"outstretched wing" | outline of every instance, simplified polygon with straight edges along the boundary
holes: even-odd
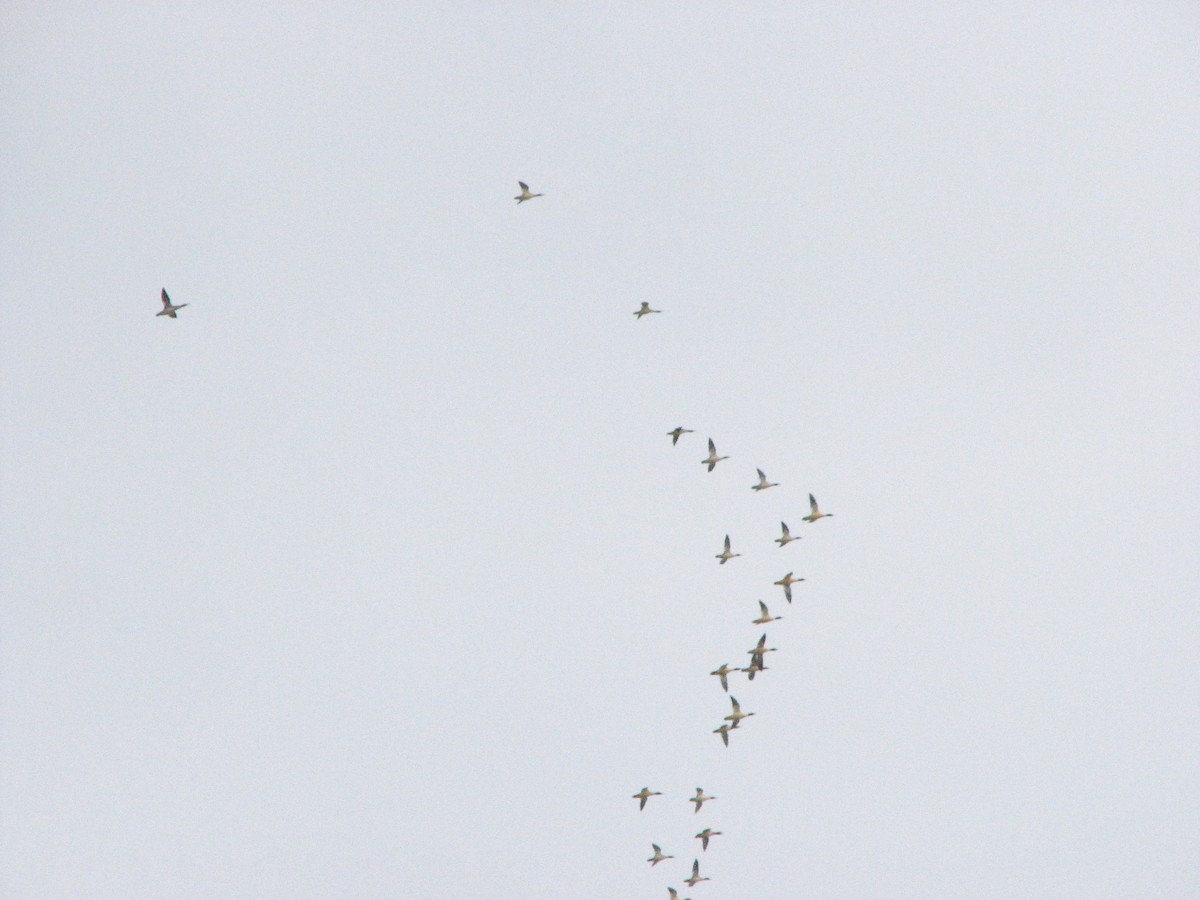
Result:
[[[170,299],[164,287],[161,291],[161,299],[165,310],[171,305]]]
[[[519,186],[524,193],[529,191],[528,185],[522,181],[518,181]]]
[[[818,507],[817,502],[813,494],[809,493],[810,506],[812,513],[818,512]]]

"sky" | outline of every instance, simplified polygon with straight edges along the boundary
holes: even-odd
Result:
[[[9,898],[666,898],[668,885],[699,898],[1168,898],[1200,895],[1200,474],[1200,311],[1200,9],[1191,3],[313,3],[6,3],[0,21],[0,893]],[[731,708],[711,669],[739,663],[765,630],[770,671],[729,685],[750,717],[724,748],[714,730]],[[804,579],[790,606],[772,583],[791,570]],[[701,464],[710,436],[729,458],[709,474]],[[809,491],[833,517],[807,525]],[[695,814],[687,800],[698,785],[717,798]],[[185,310],[156,318],[162,287]],[[662,792],[640,813],[632,795],[645,785]],[[706,826],[722,832],[703,854],[693,835]],[[683,886],[695,857],[712,881]],[[761,598],[782,621],[753,626]],[[518,178],[545,196],[516,205]],[[724,535],[743,556],[718,566]],[[754,494],[757,467],[781,486]],[[776,547],[781,520],[803,540]],[[676,858],[650,867],[651,841]]]

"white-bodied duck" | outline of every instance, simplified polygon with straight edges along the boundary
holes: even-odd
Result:
[[[780,538],[774,539],[775,543],[779,544],[781,549],[790,542],[799,540],[802,538],[792,536],[786,523],[781,521],[782,534]]]
[[[755,715],[755,713],[743,713],[737,699],[731,696],[732,710],[731,714],[723,719],[732,723],[732,727],[737,728],[742,719]]]
[[[804,517],[804,521],[812,523],[823,517],[830,517],[835,514],[824,513],[819,510],[817,502],[813,494],[810,493],[809,496],[811,512],[809,516]]]
[[[723,565],[731,559],[740,556],[740,553],[732,553],[729,534],[724,537],[724,548],[722,553],[715,556],[720,562],[719,565]]]
[[[543,196],[543,193],[531,193],[527,184],[521,181],[517,181],[522,192],[514,198],[518,203],[518,205],[534,198]]]
[[[719,677],[722,688],[728,693],[728,687],[727,676],[731,673],[740,669],[730,667],[724,663],[716,670],[710,672],[710,675]]]
[[[689,433],[693,433],[693,430],[684,428],[680,426],[667,433],[667,435],[672,437],[673,446],[676,445],[680,437],[684,434]]]
[[[640,799],[639,809],[643,811],[647,801],[651,796],[661,795],[661,792],[656,791],[652,791],[647,787],[643,787],[643,789],[634,795],[632,795],[633,799]]]
[[[730,458],[727,456],[718,456],[714,442],[711,438],[708,440],[709,456],[705,459],[701,461],[702,466],[706,464],[710,473],[718,462]]]
[[[764,633],[755,647],[745,652],[752,656],[752,660],[757,657],[761,662],[762,657],[769,652],[776,652],[779,648],[765,648],[766,634]]]
[[[761,469],[756,469],[759,479],[758,484],[752,486],[752,490],[756,492],[775,486],[778,486],[778,483],[769,482]]]
[[[691,876],[684,882],[693,888],[697,883],[712,879],[707,877],[701,877],[699,873],[699,863],[697,858],[693,864]]]
[[[803,582],[805,578],[794,578],[791,571],[781,579],[773,583],[783,587],[785,596],[789,604],[792,603],[792,598],[791,585],[796,583]]]
[[[660,846],[656,844],[652,844],[652,846],[654,853],[652,857],[647,860],[653,867],[663,860],[676,858],[673,855],[664,855],[661,850]]]
[[[764,625],[781,619],[783,617],[772,616],[769,612],[767,605],[762,600],[758,601],[760,607],[761,613],[760,617],[752,621],[752,624],[757,624]]]
[[[702,831],[694,836],[695,838],[700,839],[702,843],[702,850],[706,852],[709,840],[712,836],[721,835],[721,831],[715,831],[707,827]]]
[[[158,316],[167,316],[174,319],[177,318],[176,312],[188,305],[187,303],[176,305],[172,304],[164,287],[161,291],[161,300],[163,305],[163,309],[155,315]]]
[[[696,794],[688,800],[696,805],[694,812],[698,813],[704,803],[717,798],[713,796],[705,795],[703,788],[697,787]]]

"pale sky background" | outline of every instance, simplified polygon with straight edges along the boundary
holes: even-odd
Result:
[[[3,383],[0,698],[0,894],[7,898],[659,898],[686,877],[704,825],[722,831],[704,856],[695,898],[1168,898],[1200,896],[1200,368],[1200,6],[1190,3],[101,4],[20,2],[0,12],[0,346]],[[730,708],[710,669],[744,655],[764,629],[778,651],[763,678],[730,685],[752,717],[726,749],[712,732]],[[789,608],[772,582],[790,570],[806,578]],[[730,458],[709,475],[699,464],[709,435]],[[185,308],[176,321],[155,317],[162,286]],[[721,568],[713,558],[727,532],[744,556]],[[835,518],[805,526],[809,490]],[[695,815],[686,799],[698,784],[719,798]],[[640,814],[631,795],[645,785],[664,792]],[[752,626],[761,597],[783,621]],[[783,485],[753,495],[755,466]],[[546,196],[517,207],[518,178]],[[804,540],[776,548],[781,518]],[[649,867],[651,840],[678,859]],[[673,448],[664,433],[679,424],[696,430]],[[634,320],[643,299],[664,313]]]

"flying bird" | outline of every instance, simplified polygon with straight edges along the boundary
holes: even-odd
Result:
[[[756,492],[775,486],[778,486],[778,483],[768,482],[765,475],[761,469],[755,469],[759,477],[759,483],[751,487]]]
[[[801,539],[800,537],[792,537],[786,523],[781,521],[782,536],[774,540],[779,545],[781,549],[789,543]]]
[[[730,458],[727,456],[718,456],[713,440],[710,438],[708,442],[709,452],[709,456],[700,463],[707,466],[710,473],[718,462]]]
[[[763,601],[759,600],[758,602],[760,607],[761,613],[760,617],[752,621],[752,624],[760,624],[764,625],[774,621],[780,620],[782,617],[771,616],[767,606]]]
[[[792,572],[790,572],[778,581],[773,584],[784,587],[784,593],[788,603],[792,603],[792,598],[791,585],[806,580],[803,578],[792,578]]]
[[[661,792],[654,791],[650,791],[648,787],[642,787],[644,788],[633,796],[633,799],[640,799],[639,810],[643,810],[649,797],[659,795],[661,795]]]
[[[725,746],[728,747],[729,743],[728,732],[734,727],[727,723],[724,723],[712,732],[714,733],[719,733]]]
[[[519,187],[521,188],[521,193],[514,198],[519,204],[534,198],[542,196],[544,195],[540,193],[531,193],[527,184],[518,180]]]
[[[762,656],[757,655],[752,657],[751,664],[747,667],[741,670],[748,674],[748,680],[754,680],[756,674],[767,670]]]
[[[661,313],[660,310],[651,309],[648,302],[643,301],[640,308],[632,314],[639,319],[647,314]]]
[[[706,851],[709,841],[712,836],[721,835],[723,832],[713,831],[711,828],[707,827],[702,831],[694,836],[702,841],[702,850]]]
[[[168,316],[173,319],[177,318],[176,311],[190,305],[186,303],[177,305],[172,304],[164,287],[161,291],[161,300],[163,305],[163,309],[155,315],[158,316]]]
[[[698,883],[702,881],[711,880],[711,878],[705,877],[701,877],[699,874],[699,863],[697,858],[693,864],[691,876],[684,881],[690,886],[693,887]]]
[[[754,713],[742,713],[740,705],[736,699],[731,696],[732,709],[732,713],[723,719],[732,723],[731,727],[735,728],[739,726],[740,721],[745,718],[756,714]]]
[[[804,517],[804,520],[812,524],[820,518],[833,516],[835,514],[823,513],[819,510],[817,502],[814,496],[810,492],[809,496],[811,511],[809,516]]]
[[[680,900],[678,893],[673,887],[668,887],[669,895],[669,900]],[[682,900],[689,900],[689,898],[682,898]]]
[[[724,541],[724,549],[722,553],[715,556],[720,562],[719,565],[723,565],[732,558],[742,555],[739,553],[732,553],[731,550],[730,539],[729,535],[726,535]]]
[[[678,441],[681,436],[686,433],[693,433],[691,429],[686,429],[682,427],[678,427],[667,433],[667,435],[673,437],[673,445],[677,444]]]
[[[672,859],[675,857],[671,855],[665,855],[661,852],[661,848],[656,844],[651,844],[654,851],[653,856],[647,860],[653,867],[658,863],[666,859]]]
[[[754,658],[761,659],[765,653],[772,652],[776,652],[778,648],[765,648],[766,634],[764,633],[755,647],[746,652]]]
[[[734,671],[739,671],[735,668],[731,668],[726,664],[723,663],[717,670],[711,671],[709,675],[718,676],[722,687],[728,693],[728,687],[727,678],[728,674]]]
[[[718,798],[705,795],[701,787],[697,787],[695,796],[689,799],[689,802],[693,802],[695,804],[695,808],[694,812],[698,813],[705,802]]]

